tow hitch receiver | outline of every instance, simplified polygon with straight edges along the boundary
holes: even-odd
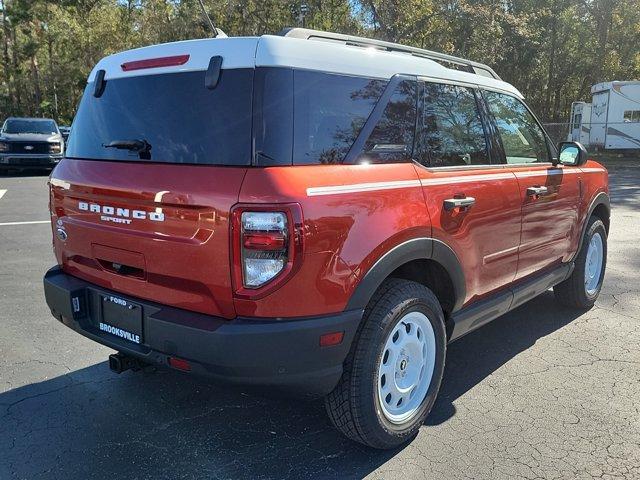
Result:
[[[144,367],[144,363],[137,359],[118,352],[118,353],[109,355],[109,366],[112,371],[119,374],[125,371],[130,370],[137,371]]]

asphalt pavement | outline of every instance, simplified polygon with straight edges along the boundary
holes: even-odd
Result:
[[[444,383],[432,414],[414,442],[393,452],[374,451],[346,440],[330,426],[321,403],[267,397],[167,371],[112,374],[105,359],[112,351],[76,334],[53,319],[44,302],[41,278],[54,261],[48,219],[46,176],[0,176],[0,479],[28,479],[357,478],[411,479],[506,478],[640,478],[640,246],[640,167],[617,166],[611,173],[613,209],[607,273],[604,288],[596,307],[584,314],[560,308],[549,292],[449,346]]]

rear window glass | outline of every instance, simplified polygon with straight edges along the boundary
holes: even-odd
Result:
[[[365,143],[364,150],[361,156],[361,160],[380,163],[389,162],[408,161],[412,157],[417,106],[417,82],[412,80],[404,80],[398,84],[388,102],[382,115]]]
[[[206,89],[204,81],[205,71],[150,75],[108,80],[102,96],[94,97],[94,84],[88,84],[73,125],[74,133],[70,138],[66,157],[90,159],[224,165],[249,165],[251,161],[251,133],[253,69],[248,69],[222,70],[219,83],[214,90]],[[145,149],[130,148],[126,145],[145,145]],[[121,148],[110,147],[114,142]]]
[[[294,131],[293,164],[330,164],[341,163],[366,121],[385,88],[388,81],[300,70],[294,72]]]

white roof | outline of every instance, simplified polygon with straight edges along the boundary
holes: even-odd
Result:
[[[619,81],[603,82],[596,84],[591,87],[591,93],[594,93],[607,90],[613,89],[614,87],[618,87],[628,85],[640,85],[640,80],[630,80],[628,81]]]
[[[388,79],[397,74],[405,74],[440,80],[461,82],[505,91],[523,97],[517,89],[504,81],[448,68],[434,61],[406,53],[385,51],[374,48],[365,48],[335,43],[280,36],[265,35],[260,37],[246,37],[218,38],[184,41],[150,46],[122,52],[104,58],[95,66],[88,79],[90,83],[98,70],[105,70],[105,80],[110,79],[164,73],[207,70],[211,56],[219,55],[223,58],[222,69],[265,67],[288,67],[384,79]],[[191,57],[183,65],[126,71],[120,66],[126,62],[186,54]]]

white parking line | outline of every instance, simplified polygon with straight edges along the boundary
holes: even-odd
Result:
[[[7,191],[6,189],[0,189],[0,199],[2,198]]]
[[[41,221],[32,221],[14,222],[10,222],[0,223],[0,226],[12,226],[19,225],[40,224],[49,224],[51,220],[43,220]]]

